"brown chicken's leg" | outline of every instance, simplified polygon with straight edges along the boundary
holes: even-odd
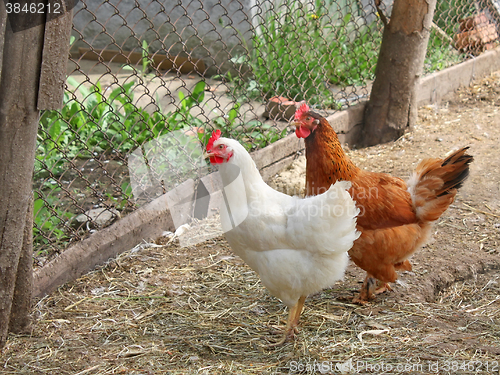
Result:
[[[379,281],[378,280],[377,287],[374,292],[375,296],[376,295],[383,293],[387,291],[392,291],[392,289],[389,283],[386,283]]]
[[[358,295],[353,298],[352,302],[359,304],[364,305],[369,302],[369,300],[373,299],[373,295],[375,294],[377,284],[377,280],[370,274],[368,272]]]
[[[285,343],[288,338],[292,338],[295,333],[301,313],[302,312],[306,296],[301,296],[295,305],[290,309],[286,326],[285,331],[282,337],[278,342],[267,345],[265,347],[274,347],[279,346]]]
[[[374,276],[369,273],[367,273],[366,277],[360,290],[358,295],[352,299],[353,303],[364,305],[374,298],[374,296],[383,293],[387,291],[392,291],[390,284],[376,279]],[[394,264],[394,270],[402,270],[411,271],[412,269],[411,263],[407,260]]]
[[[386,291],[392,291],[392,289],[389,283],[385,283],[381,281],[378,281],[378,284],[376,289],[373,293],[377,295],[385,292]],[[394,269],[397,270],[411,271],[412,269],[411,263],[407,260],[405,260],[405,261],[394,264]]]
[[[394,266],[395,270],[399,270],[412,271],[412,267],[411,263],[407,260],[405,260],[405,261],[394,264]]]

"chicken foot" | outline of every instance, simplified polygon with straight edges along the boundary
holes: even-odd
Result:
[[[376,281],[377,281],[372,275],[368,274],[367,274],[363,283],[359,291],[359,294],[352,299],[352,302],[358,304],[364,305],[368,303],[371,298],[372,300],[376,287]]]
[[[352,299],[352,302],[357,304],[364,305],[374,298],[374,296],[383,293],[387,291],[393,291],[389,283],[386,283],[376,279],[375,277],[367,273],[367,275],[360,290],[358,295]]]
[[[376,295],[383,293],[387,291],[393,291],[389,283],[378,280],[371,274],[367,273],[367,275],[360,290],[358,295],[352,299],[353,303],[364,305]],[[394,264],[394,269],[400,271],[398,270],[411,271],[412,269],[412,264],[407,260],[405,260]]]
[[[383,293],[387,291],[392,291],[392,289],[389,283],[384,283],[380,281],[378,281],[378,283],[377,287],[374,292],[375,296],[376,295]]]
[[[387,291],[392,291],[392,289],[389,283],[385,283],[379,280],[378,279],[378,283],[377,287],[373,293],[376,295],[383,293]],[[398,270],[411,271],[412,269],[411,263],[407,260],[405,260],[405,261],[394,264],[395,271],[396,270]]]
[[[264,347],[274,347],[279,346],[285,343],[288,339],[293,337],[296,331],[296,328],[302,312],[306,296],[301,296],[295,305],[290,309],[286,326],[285,331],[282,337],[278,342],[267,345]]]

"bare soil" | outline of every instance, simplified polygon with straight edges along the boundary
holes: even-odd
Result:
[[[439,105],[419,108],[419,125],[396,142],[348,152],[350,156],[361,167],[407,178],[422,158],[444,156],[448,151],[467,145],[474,156],[470,177],[452,206],[436,224],[433,239],[412,257],[413,272],[402,272],[392,291],[379,295],[375,301],[365,306],[352,305],[349,301],[361,284],[364,273],[351,264],[344,279],[331,288],[308,298],[296,339],[279,348],[269,349],[262,346],[278,337],[273,334],[286,318],[286,310],[281,302],[268,294],[253,271],[234,255],[223,237],[184,249],[175,244],[146,244],[121,255],[116,259],[36,302],[32,331],[24,335],[12,335],[0,355],[0,374],[225,374],[332,373],[441,374],[500,373],[500,159],[498,155],[500,136],[500,72],[452,95]],[[303,156],[271,182],[276,188],[290,192],[304,188]]]

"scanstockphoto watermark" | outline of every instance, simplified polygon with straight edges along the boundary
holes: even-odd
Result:
[[[188,224],[190,229],[183,231],[184,235],[179,238],[181,245],[192,245],[220,235],[241,225],[249,215],[253,217],[264,216],[279,216],[314,222],[325,217],[325,222],[335,226],[336,221],[327,218],[343,218],[361,217],[366,213],[363,204],[354,204],[348,199],[350,192],[340,189],[324,189],[317,192],[328,196],[317,195],[301,200],[302,191],[286,192],[294,198],[284,200],[279,204],[259,199],[263,191],[260,187],[253,191],[254,184],[246,184],[239,166],[226,163],[224,182],[219,173],[212,173],[208,179],[209,167],[199,140],[184,130],[178,130],[164,135],[146,143],[132,152],[128,158],[129,173],[133,198],[136,205],[146,204],[168,192],[166,197],[175,228],[180,228]],[[354,199],[375,199],[380,195],[377,187],[357,189]],[[216,228],[211,226],[205,228],[201,220],[217,214],[221,216],[221,226]],[[199,180],[192,188],[185,184],[175,187],[180,179],[188,182],[192,179]]]
[[[498,373],[499,369],[499,361],[485,361],[477,360],[465,361],[449,360],[404,362],[398,363],[393,363],[381,361],[370,361],[349,359],[347,362],[323,361],[290,361],[287,366],[290,374],[298,373],[319,374],[325,374],[368,373],[440,373],[444,372],[451,373]]]
[[[319,217],[337,217],[354,216],[358,216],[362,210],[357,209],[354,205],[349,205],[341,203],[337,204],[328,203],[323,200],[317,199],[314,203],[301,201],[295,201],[295,205],[280,207],[282,206],[263,205],[259,202],[253,201],[249,203],[249,209],[248,214],[253,216],[270,215],[269,216],[283,214],[286,209],[286,213],[292,217],[298,217],[307,222]]]
[[[368,199],[367,200],[375,199],[374,200],[379,199],[379,190],[378,186],[371,186],[367,187],[359,186],[354,190],[352,192],[352,197],[355,201]],[[314,183],[311,189],[311,195],[319,195],[324,193],[329,189],[324,187],[314,187]],[[300,195],[300,192],[295,192],[298,193],[292,195]]]

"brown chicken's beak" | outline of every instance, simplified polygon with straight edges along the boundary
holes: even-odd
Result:
[[[301,123],[297,121],[292,121],[291,124],[293,126],[295,126],[297,132],[300,129],[301,125]]]

